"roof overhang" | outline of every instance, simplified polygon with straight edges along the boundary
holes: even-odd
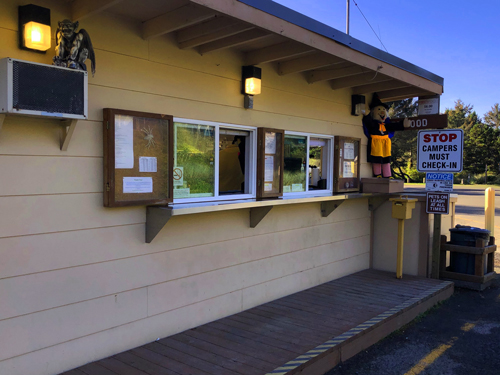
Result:
[[[440,95],[443,91],[443,78],[390,54],[373,47],[339,31],[269,0],[140,0],[72,0],[72,20],[78,20],[104,10],[137,19],[142,23],[142,38],[148,39],[172,33],[180,49],[195,49],[202,55],[225,49],[234,49],[242,52],[245,65],[259,65],[273,63],[278,75],[302,74],[310,84],[327,80],[333,90],[350,88],[353,94],[369,94],[377,91],[381,99],[387,101],[419,96]]]

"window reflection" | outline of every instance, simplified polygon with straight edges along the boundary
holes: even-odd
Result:
[[[249,192],[249,178],[248,173],[249,169],[247,166],[249,162],[250,136],[250,132],[246,131],[231,129],[227,129],[221,128],[219,134],[219,195],[236,194],[243,194]]]
[[[206,125],[197,125],[181,123],[175,123],[175,137],[176,145],[175,149],[174,178],[174,198],[201,197],[209,197],[214,196],[214,173],[215,131],[214,127]]]
[[[306,191],[306,175],[307,167],[306,169],[307,151],[307,137],[303,136],[290,135],[286,135],[284,145],[284,170],[283,181],[284,193]]]

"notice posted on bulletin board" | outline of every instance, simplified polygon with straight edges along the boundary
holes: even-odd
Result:
[[[343,175],[341,175],[345,178],[350,178],[354,177],[354,171],[355,163],[350,161],[344,161],[343,166]]]

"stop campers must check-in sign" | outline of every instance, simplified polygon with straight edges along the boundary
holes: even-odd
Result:
[[[418,132],[417,145],[417,170],[420,172],[461,172],[463,168],[463,129],[444,129],[442,130],[421,130]]]

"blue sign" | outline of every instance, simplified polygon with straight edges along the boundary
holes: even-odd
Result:
[[[453,173],[442,173],[426,172],[426,191],[450,192],[454,191],[453,190]]]

